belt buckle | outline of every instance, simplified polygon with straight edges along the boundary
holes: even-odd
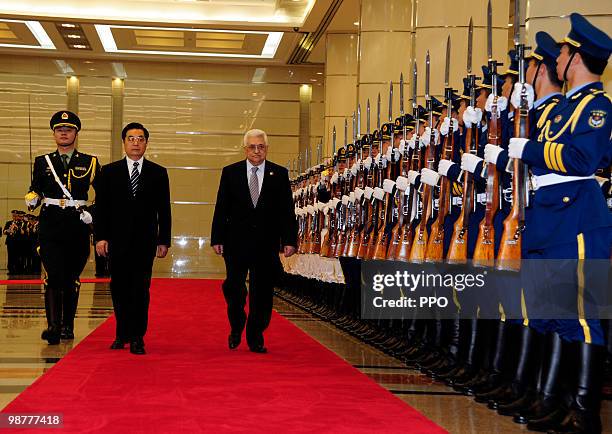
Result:
[[[65,208],[66,204],[66,200],[64,199],[59,199],[59,205],[62,209]]]

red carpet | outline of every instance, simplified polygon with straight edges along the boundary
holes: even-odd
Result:
[[[110,318],[2,411],[13,413],[59,412],[64,414],[64,432],[144,433],[255,432],[438,433],[446,432],[275,313],[265,339],[270,352],[266,355],[250,353],[244,341],[237,351],[230,352],[227,348],[228,325],[219,281],[205,280],[154,279],[150,315],[150,331],[145,339],[148,355],[132,356],[128,350],[112,351],[108,348],[114,336],[114,320]]]

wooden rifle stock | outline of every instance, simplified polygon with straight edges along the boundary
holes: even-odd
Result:
[[[503,224],[503,232],[496,265],[496,269],[508,271],[519,271],[521,263],[521,236],[524,229],[525,219],[525,203],[527,191],[526,187],[527,167],[520,159],[514,159],[511,164],[513,165],[512,185],[513,189],[513,200],[511,212],[505,220]],[[514,133],[515,137],[528,138],[529,126],[528,109],[526,103],[522,97],[521,108],[515,110],[515,116]]]
[[[447,216],[450,212],[452,183],[447,177],[441,177],[440,182],[439,208],[437,217],[431,226],[429,239],[425,257],[426,262],[441,262],[444,258],[444,238],[445,232],[444,223]],[[452,161],[454,145],[454,137],[452,123],[451,119],[451,124],[447,135],[444,142],[444,158]]]
[[[474,197],[473,196],[473,182],[472,175],[466,170],[464,174],[462,204],[462,210],[457,220],[454,225],[451,241],[448,254],[447,262],[453,264],[467,263],[468,226],[470,214],[472,211]],[[466,131],[466,147],[465,152],[471,152],[473,143],[477,147],[478,139],[478,127],[474,125]]]
[[[495,164],[489,163],[487,165],[486,208],[485,215],[479,226],[479,232],[473,258],[473,262],[475,266],[486,267],[492,267],[495,263],[495,247],[494,242],[495,238],[494,219],[500,203],[499,179]],[[488,143],[499,145],[501,141],[499,129],[499,119],[497,111],[497,97],[495,97],[492,106],[491,116],[488,127]]]

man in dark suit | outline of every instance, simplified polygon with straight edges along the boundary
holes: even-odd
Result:
[[[240,344],[242,332],[246,324],[246,339],[250,350],[257,353],[266,353],[263,334],[270,322],[273,298],[273,287],[282,269],[279,256],[281,245],[286,258],[296,252],[297,227],[287,169],[266,160],[268,145],[266,133],[260,130],[249,130],[244,137],[246,159],[225,167],[222,172],[212,224],[211,244],[217,254],[223,255],[226,267],[227,277],[223,284],[223,288],[231,330],[228,340],[229,348],[234,349]],[[245,282],[249,272],[249,314],[247,319],[245,308],[247,292]]]
[[[116,320],[116,337],[110,349],[123,349],[126,343],[130,342],[130,351],[135,354],[145,354],[144,341],[148,320],[149,293],[154,257],[165,258],[170,247],[171,229],[171,213],[168,175],[165,168],[144,158],[149,136],[148,130],[140,123],[130,123],[121,131],[126,157],[103,167],[96,196],[96,209],[95,230],[97,254],[110,258],[111,292]]]

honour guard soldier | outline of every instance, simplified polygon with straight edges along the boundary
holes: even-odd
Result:
[[[557,62],[557,77],[567,82],[569,90],[565,97],[549,115],[545,125],[536,140],[517,138],[510,139],[508,155],[512,158],[520,158],[531,167],[533,175],[531,182],[535,191],[531,206],[526,216],[526,226],[522,248],[523,258],[574,260],[575,268],[550,267],[540,272],[548,276],[548,290],[560,299],[576,300],[576,318],[554,321],[554,330],[575,348],[569,353],[577,358],[577,380],[570,407],[561,421],[558,412],[538,422],[538,428],[549,432],[596,433],[601,432],[599,409],[601,383],[599,373],[605,348],[601,322],[585,311],[586,290],[593,290],[586,270],[590,264],[585,259],[609,260],[612,246],[612,218],[599,185],[594,177],[596,169],[610,165],[610,136],[612,129],[608,116],[612,111],[612,102],[604,92],[600,78],[606,67],[612,48],[612,41],[608,35],[594,26],[578,13],[571,14],[571,31],[561,43],[561,50]]]
[[[92,216],[86,209],[89,187],[94,186],[100,167],[96,157],[83,153],[76,149],[76,139],[81,127],[80,118],[70,111],[61,111],[54,114],[49,122],[58,149],[51,153],[36,157],[34,164],[33,177],[29,192],[25,196],[27,206],[32,210],[41,204],[39,231],[40,255],[47,274],[45,297],[45,304],[48,327],[42,334],[42,339],[47,340],[49,344],[59,344],[60,338],[73,339],[74,319],[77,307],[80,283],[79,277],[88,259],[90,247],[89,238]]]

